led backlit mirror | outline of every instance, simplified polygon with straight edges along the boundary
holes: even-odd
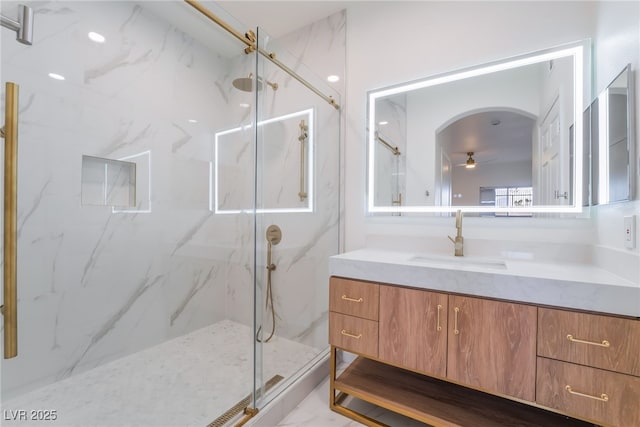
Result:
[[[369,92],[367,134],[368,154],[368,181],[367,204],[369,213],[413,213],[466,211],[501,216],[531,215],[537,212],[580,212],[582,208],[583,165],[582,145],[573,142],[582,140],[585,41],[455,72],[444,74]]]
[[[314,113],[313,108],[264,120],[258,123],[258,175],[262,177],[257,190],[256,209],[257,213],[274,212],[312,212],[314,197],[314,163],[313,159],[314,147]],[[253,210],[254,200],[254,175],[248,172],[254,169],[253,161],[254,150],[251,146],[254,128],[248,125],[215,133],[214,152],[214,160],[211,167],[211,176],[210,209],[217,214],[234,214]]]
[[[590,120],[589,133],[585,135],[586,146],[591,146],[591,204],[598,205],[631,200],[633,195],[633,171],[634,163],[633,146],[633,98],[631,68],[629,64],[594,101],[587,110]]]

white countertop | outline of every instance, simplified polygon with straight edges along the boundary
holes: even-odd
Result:
[[[330,257],[329,263],[330,275],[400,285],[530,303],[640,317],[640,284],[629,281],[603,269],[584,264],[560,264],[477,257],[459,257],[412,252],[388,251],[373,249],[362,249]]]

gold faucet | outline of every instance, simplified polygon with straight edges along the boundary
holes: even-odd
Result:
[[[457,234],[455,239],[448,235],[449,240],[454,243],[454,256],[463,256],[463,246],[462,225],[462,221],[463,215],[461,210],[457,210],[456,215],[456,224]]]

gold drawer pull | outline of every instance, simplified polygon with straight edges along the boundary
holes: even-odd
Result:
[[[565,389],[565,390],[569,392],[571,394],[580,396],[588,398],[605,402],[609,400],[608,394],[602,393],[599,397],[586,394],[575,391],[573,391],[571,386],[566,384]]]
[[[363,298],[361,297],[357,299],[348,297],[346,295],[342,295],[341,299],[347,301],[359,303],[361,303],[363,302]]]
[[[362,336],[362,334],[360,334],[356,335],[349,332],[343,329],[341,332],[342,335],[357,339],[360,339]]]
[[[442,307],[442,305],[438,304],[437,307],[437,331],[441,331],[442,329],[440,322],[440,315]]]
[[[571,334],[567,334],[567,339],[572,342],[587,344],[596,346],[605,347],[610,347],[610,345],[609,341],[605,340],[604,339],[601,343],[582,340],[574,338]]]

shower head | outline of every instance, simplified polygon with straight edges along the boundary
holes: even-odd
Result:
[[[251,73],[246,77],[242,77],[234,79],[232,83],[234,87],[242,91],[248,92],[252,92],[254,88],[253,79],[253,74]],[[262,79],[258,77],[257,82],[257,90],[260,91],[262,90]],[[279,89],[278,88],[278,84],[267,81],[266,83],[275,90]]]

